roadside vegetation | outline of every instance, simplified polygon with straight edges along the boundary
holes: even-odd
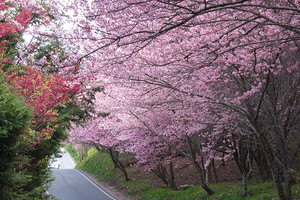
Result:
[[[63,49],[62,43],[57,40],[49,40],[33,36],[29,42],[26,32],[47,24],[54,19],[51,15],[50,7],[45,3],[37,1],[13,0],[0,0],[0,7],[0,127],[0,200],[38,200],[50,198],[47,192],[48,183],[52,181],[49,163],[53,155],[58,155],[61,144],[67,137],[67,130],[70,129],[71,123],[79,123],[88,115],[87,107],[76,104],[76,97],[84,86],[72,84],[73,78],[54,69],[62,62],[68,58]],[[56,59],[50,58],[50,54],[55,55]],[[25,59],[30,57],[30,61]]]
[[[145,200],[183,200],[215,200],[219,199],[226,200],[262,200],[279,199],[277,195],[276,189],[272,180],[261,182],[256,179],[251,179],[249,182],[248,189],[249,193],[247,197],[242,197],[243,191],[241,182],[224,182],[216,184],[210,184],[211,188],[215,191],[215,194],[210,196],[203,190],[199,184],[191,186],[183,190],[173,190],[165,187],[161,181],[152,174],[146,174],[141,167],[128,166],[126,167],[130,181],[126,181],[123,176],[123,174],[119,169],[115,169],[111,158],[107,152],[99,151],[95,148],[91,148],[84,159],[76,165],[76,168],[83,170],[92,175],[101,182],[110,186],[128,198],[136,200],[142,199]],[[79,158],[79,151],[75,150],[69,142],[64,148],[72,155],[75,160]],[[292,186],[293,195],[295,199],[300,199],[300,183],[297,183]],[[125,163],[132,160],[131,156],[127,154],[121,154],[120,159]]]
[[[64,148],[65,150],[69,152],[75,161],[76,162],[78,162],[79,158],[79,155],[76,151],[72,146],[71,143],[68,143]]]

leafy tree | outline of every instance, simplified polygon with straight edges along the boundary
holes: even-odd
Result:
[[[9,87],[11,92],[20,96],[21,101],[18,103],[28,108],[26,113],[31,116],[30,124],[25,124],[26,117],[19,121],[20,123],[24,122],[23,127],[17,123],[15,129],[5,117],[14,116],[13,113],[3,110],[3,124],[1,120],[1,147],[5,155],[1,155],[1,160],[6,161],[5,156],[7,156],[7,166],[3,164],[3,179],[8,178],[7,181],[3,181],[3,199],[12,199],[16,198],[27,199],[39,199],[43,198],[46,191],[46,183],[50,181],[49,159],[52,155],[57,153],[61,142],[67,137],[65,131],[70,125],[70,121],[82,120],[84,115],[80,108],[72,99],[80,90],[81,84],[71,84],[71,79],[55,73],[46,72],[30,66],[30,62],[21,63],[17,58],[25,52],[33,52],[28,48],[20,49],[21,38],[28,25],[37,25],[48,23],[43,21],[43,17],[47,19],[48,11],[44,7],[36,2],[18,1],[0,1],[1,15],[1,21],[0,50],[1,54],[0,67],[0,80]],[[1,102],[7,103],[6,96],[1,96]],[[15,120],[19,120],[18,112],[15,112]],[[11,177],[8,177],[8,172],[12,173]],[[45,53],[41,47],[41,54]],[[7,124],[7,130],[4,129]]]
[[[0,153],[0,199],[11,199],[15,194],[13,193],[18,193],[21,191],[16,191],[20,185],[25,185],[28,178],[20,171],[22,168],[22,164],[24,161],[20,156],[20,150],[18,149],[24,142],[22,138],[25,131],[28,127],[32,118],[31,109],[30,107],[24,105],[24,100],[12,92],[12,88],[2,83],[0,85]]]

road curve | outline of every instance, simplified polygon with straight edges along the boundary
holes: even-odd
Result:
[[[98,183],[90,176],[82,171],[74,168],[75,167],[75,163],[68,152],[62,150],[62,157],[57,159],[60,161],[60,169],[52,169],[52,173],[54,180],[47,192],[54,196],[60,200],[120,200],[126,198],[116,197],[121,195],[114,195],[109,191]]]
[[[48,191],[58,199],[61,200],[118,200],[118,198],[113,196],[112,194],[93,180],[90,176],[86,174],[82,171],[74,169],[53,169],[53,174],[55,178],[51,186]]]
[[[75,161],[73,159],[70,154],[66,151],[62,151],[62,155],[61,153],[62,157],[57,159],[60,161],[60,169],[74,169],[74,168],[76,165]]]

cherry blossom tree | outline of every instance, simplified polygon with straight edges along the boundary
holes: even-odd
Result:
[[[132,112],[145,128],[156,132],[155,127],[150,125],[151,120],[142,118],[144,113],[134,110],[151,106],[152,112],[159,106],[163,107],[164,112],[156,112],[161,115],[168,110],[171,114],[173,109],[176,117],[181,117],[181,123],[175,136],[187,135],[185,144],[190,144],[191,132],[198,132],[210,124],[210,132],[206,133],[207,147],[201,150],[211,156],[218,154],[209,153],[216,148],[226,148],[242,142],[230,155],[244,149],[247,155],[254,156],[256,161],[262,160],[266,161],[281,199],[291,199],[290,169],[291,165],[288,144],[292,137],[298,137],[299,92],[299,62],[296,57],[299,53],[299,1],[282,0],[278,1],[245,0],[177,1],[134,1],[92,1],[88,2],[77,0],[65,8],[65,13],[72,13],[76,17],[62,19],[70,19],[74,29],[72,33],[53,30],[58,37],[69,42],[69,50],[76,49],[77,59],[73,67],[66,65],[65,70],[70,68],[75,69],[81,77],[101,74],[112,78],[111,84],[118,84],[135,89],[137,95],[128,97],[136,103],[139,99],[139,105],[130,104],[132,108],[122,107],[128,113]],[[250,172],[251,164],[243,161],[247,166],[241,168],[245,180]],[[100,84],[98,78],[89,80],[90,87]],[[262,159],[250,153],[254,151],[260,152]],[[218,143],[218,137],[227,142],[222,145]],[[253,143],[258,144],[254,150],[249,150]],[[180,113],[179,105],[183,105],[182,113],[186,112],[186,115]],[[281,177],[284,177],[285,191],[281,182]],[[189,132],[186,132],[183,121],[187,124]],[[251,139],[243,140],[242,135],[246,135]],[[235,137],[229,134],[233,129]],[[63,12],[55,14],[62,17]],[[206,188],[207,193],[212,194],[210,190]]]

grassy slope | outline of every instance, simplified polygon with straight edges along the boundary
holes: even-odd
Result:
[[[88,153],[88,157],[83,160],[82,162],[77,164],[76,168],[80,168],[96,176],[100,181],[105,182],[115,187],[120,192],[131,199],[156,200],[204,200],[215,200],[219,199],[226,200],[254,200],[263,199],[267,200],[272,199],[278,199],[274,186],[272,182],[268,182],[261,184],[255,183],[249,184],[248,190],[250,195],[245,198],[241,198],[242,190],[241,183],[228,183],[212,184],[211,188],[217,193],[209,197],[200,186],[194,186],[182,191],[173,191],[169,189],[159,187],[160,181],[150,176],[148,176],[142,173],[141,169],[132,167],[127,168],[130,180],[126,182],[120,171],[114,169],[113,164],[108,154],[102,153],[92,148]],[[299,183],[293,186],[294,199],[300,199],[300,185]],[[76,156],[73,152],[72,156]],[[67,147],[66,150],[70,150]]]
[[[78,152],[74,151],[76,150],[72,148],[70,143],[68,143],[64,148],[65,150],[69,152],[75,161],[78,162],[79,158],[79,154],[76,153]]]

